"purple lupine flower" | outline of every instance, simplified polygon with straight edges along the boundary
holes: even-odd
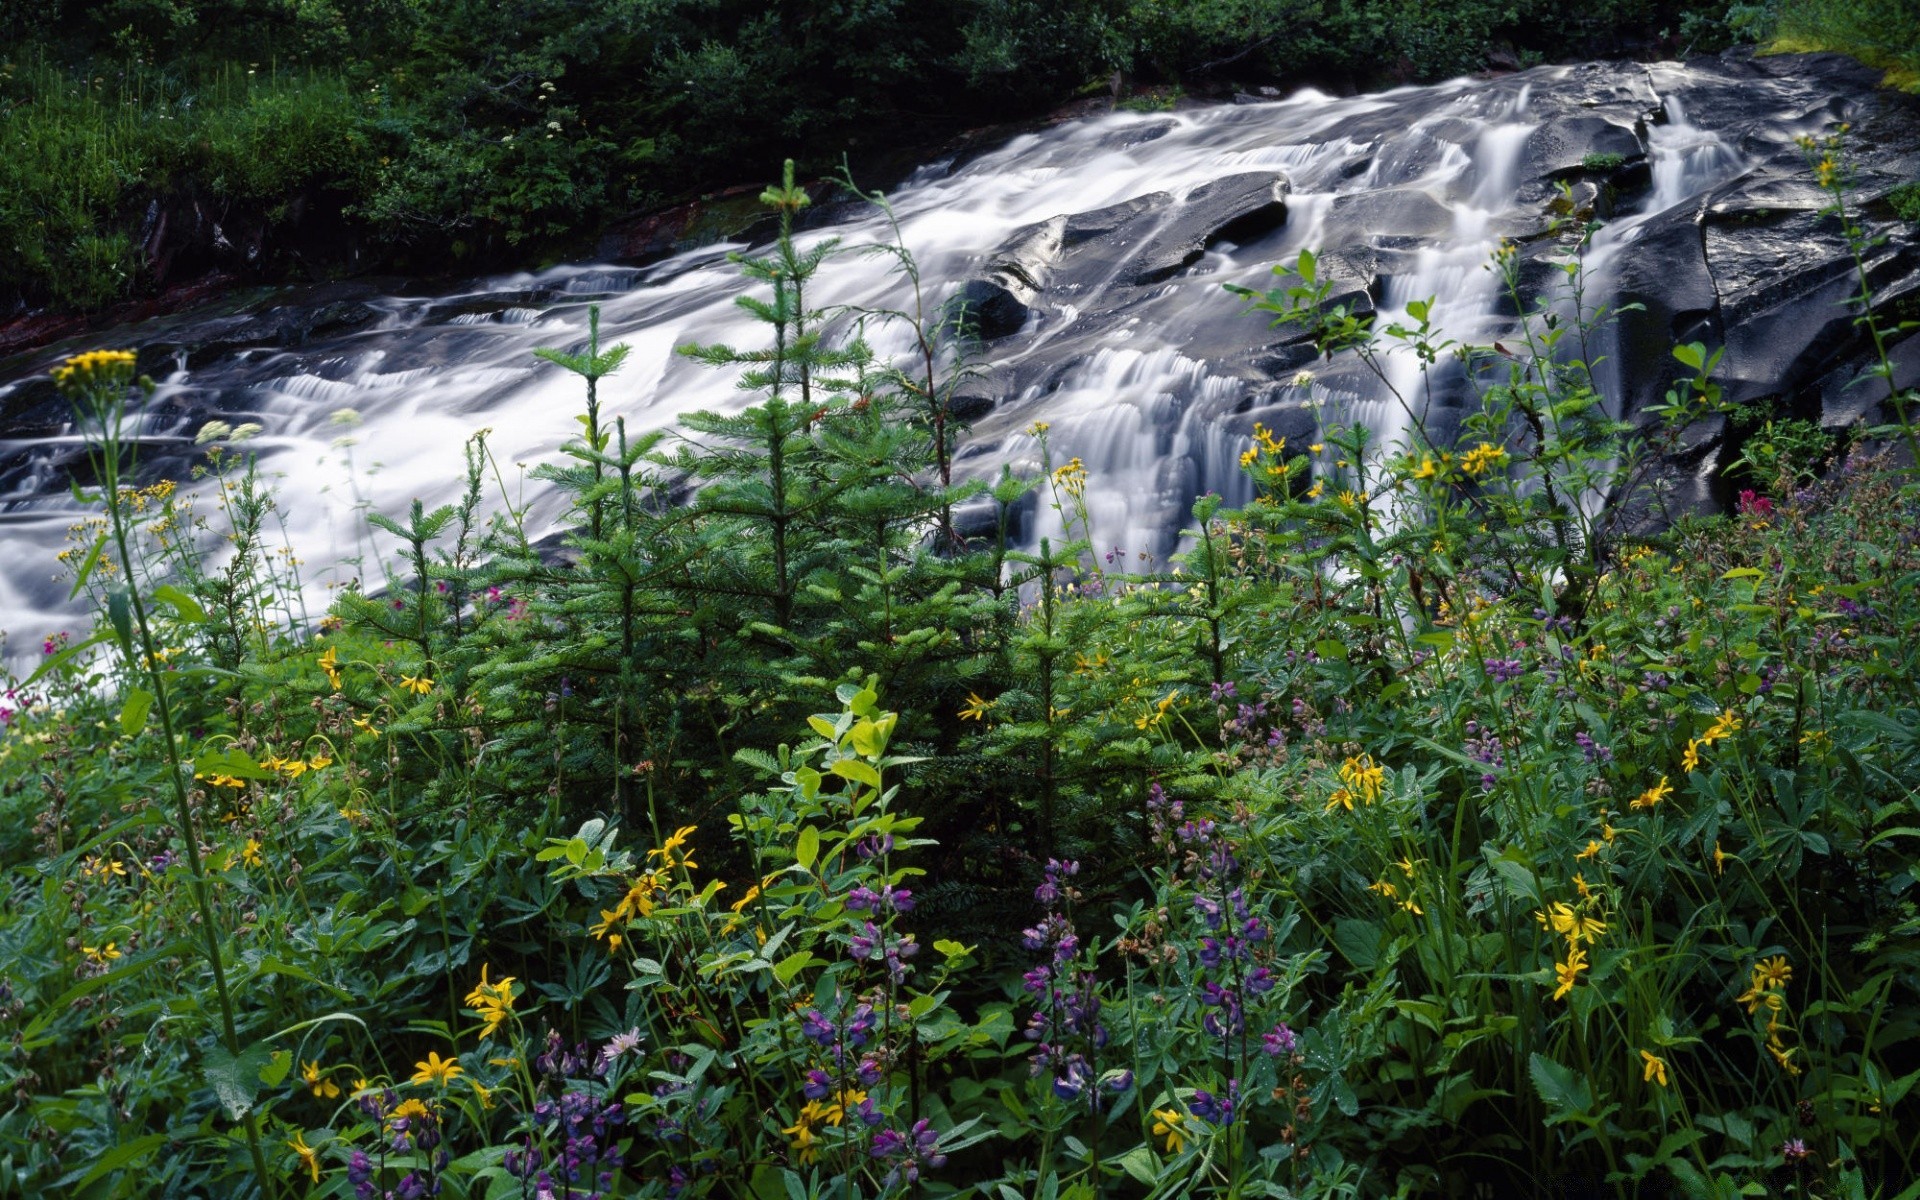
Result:
[[[1278,1056],[1292,1053],[1297,1049],[1298,1040],[1295,1034],[1288,1025],[1282,1022],[1263,1035],[1262,1041],[1264,1052],[1271,1056]]]
[[[1525,671],[1518,659],[1489,659],[1486,663],[1486,670],[1489,677],[1496,682],[1508,682],[1520,676]]]

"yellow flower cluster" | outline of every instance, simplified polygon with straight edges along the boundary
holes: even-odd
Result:
[[[1592,945],[1607,931],[1607,924],[1588,911],[1599,903],[1598,899],[1581,879],[1579,886],[1582,896],[1578,909],[1564,902],[1553,902],[1543,911],[1534,914],[1541,927],[1566,938],[1567,952],[1565,960],[1555,962],[1554,967],[1557,987],[1551,997],[1556,1000],[1563,1000],[1576,986],[1580,973],[1590,967],[1583,945]]]
[[[484,1024],[480,1036],[483,1041],[490,1038],[511,1015],[515,997],[513,986],[515,977],[507,976],[496,982],[489,980],[490,965],[483,965],[482,978],[465,997],[466,1004],[477,1012]]]
[[[1345,759],[1337,773],[1343,785],[1332,794],[1324,811],[1329,813],[1342,806],[1351,813],[1356,799],[1368,805],[1378,800],[1384,791],[1385,769],[1375,762],[1367,752],[1358,756]]]
[[[1803,1069],[1792,1059],[1799,1047],[1787,1048],[1782,1035],[1790,1030],[1786,1020],[1788,1007],[1785,992],[1792,979],[1792,968],[1783,955],[1777,955],[1757,961],[1752,967],[1748,989],[1734,1001],[1745,1006],[1750,1016],[1764,1009],[1766,1013],[1765,1033],[1767,1049],[1780,1068],[1790,1076],[1798,1076]]]
[[[1261,423],[1255,423],[1253,430],[1253,445],[1241,455],[1240,464],[1243,468],[1251,467],[1263,457],[1278,460],[1284,453],[1286,442],[1285,437],[1277,437]]]
[[[1081,459],[1076,456],[1066,464],[1054,470],[1052,476],[1054,483],[1075,498],[1083,496],[1088,473]]]
[[[866,1100],[867,1092],[847,1087],[831,1098],[807,1101],[799,1111],[794,1124],[781,1130],[790,1137],[790,1147],[799,1163],[806,1165],[817,1161],[820,1151],[816,1131],[824,1126],[837,1127],[843,1125],[847,1112]]]
[[[1483,441],[1476,447],[1465,454],[1460,461],[1460,467],[1466,474],[1476,476],[1504,464],[1508,458],[1507,451],[1502,447]]]
[[[136,357],[132,351],[94,350],[70,357],[51,372],[56,388],[68,394],[99,388],[123,387],[133,379]]]
[[[1424,915],[1424,910],[1418,903],[1413,893],[1413,882],[1415,863],[1409,856],[1390,865],[1400,868],[1406,878],[1407,895],[1402,899],[1399,886],[1384,877],[1367,888],[1387,900],[1397,902],[1402,910],[1417,916]]]
[[[601,910],[601,921],[590,927],[589,932],[594,938],[606,941],[609,954],[616,952],[625,940],[624,930],[633,920],[651,917],[658,895],[664,888],[664,868],[646,871],[633,881],[613,910]],[[683,836],[695,827],[685,828],[668,841],[668,853],[684,840]],[[694,865],[690,858],[681,859],[679,865],[689,867]],[[649,851],[650,856],[662,854],[660,850]]]
[[[1713,726],[1698,738],[1690,739],[1682,757],[1682,766],[1687,773],[1691,773],[1698,768],[1702,760],[1700,750],[1730,736],[1742,728],[1742,722],[1732,710],[1723,710]]]
[[[1154,708],[1136,719],[1135,723],[1138,730],[1144,731],[1160,724],[1175,705],[1179,694],[1175,689],[1155,703]]]
[[[1673,790],[1666,775],[1662,775],[1658,783],[1644,792],[1629,804],[1631,810],[1651,810],[1657,807]]]

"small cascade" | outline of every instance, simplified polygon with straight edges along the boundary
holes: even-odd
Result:
[[[1679,65],[1588,64],[1340,99],[1308,90],[1283,100],[1157,113],[1112,112],[1021,135],[972,159],[923,166],[887,198],[934,306],[981,279],[1003,255],[1026,255],[1037,286],[1021,321],[974,349],[973,426],[961,445],[956,469],[981,477],[1040,466],[1030,425],[1048,421],[1052,464],[1082,459],[1094,538],[1165,562],[1197,496],[1212,491],[1237,505],[1252,495],[1237,462],[1256,420],[1299,445],[1322,438],[1326,423],[1364,421],[1379,453],[1408,443],[1422,425],[1436,442],[1453,437],[1468,380],[1445,359],[1426,377],[1410,350],[1384,354],[1385,385],[1348,356],[1319,363],[1311,347],[1251,316],[1221,285],[1273,288],[1273,265],[1313,248],[1339,302],[1376,311],[1376,328],[1413,323],[1409,306],[1432,298],[1441,336],[1458,342],[1498,338],[1508,321],[1490,256],[1505,237],[1540,258],[1566,252],[1546,237],[1549,202],[1597,149],[1645,163],[1645,184],[1586,249],[1589,304],[1613,303],[1638,246],[1750,173],[1750,135],[1723,124],[1731,111],[1787,125],[1830,103],[1829,93],[1771,76],[1761,91],[1738,76]],[[535,347],[578,347],[586,337],[589,304],[600,306],[602,340],[632,347],[626,366],[600,388],[608,418],[624,417],[631,435],[672,427],[679,413],[747,404],[734,379],[675,352],[688,343],[760,344],[765,334],[734,302],[747,286],[727,255],[756,249],[738,241],[694,249],[646,266],[595,264],[495,276],[453,294],[365,296],[366,321],[297,346],[266,337],[229,352],[198,352],[176,323],[154,337],[169,359],[141,434],[143,463],[187,485],[194,431],[207,419],[260,422],[261,469],[274,478],[288,535],[311,570],[316,610],[366,547],[360,506],[391,512],[454,498],[462,443],[483,426],[508,479],[554,457],[584,402],[576,379],[533,358]],[[0,403],[30,415],[0,448],[0,624],[19,647],[77,623],[52,559],[75,515],[64,484],[78,444],[51,401],[24,402],[47,363],[0,382]],[[808,299],[823,309],[900,308],[905,290],[883,255],[844,253],[827,263]],[[888,219],[869,211],[800,234],[803,248],[833,236],[851,250],[891,237]],[[863,333],[882,355],[906,355],[908,330],[867,321]],[[1646,383],[1616,360],[1600,367],[1609,396],[1627,396]],[[552,527],[557,499],[526,480],[535,536]],[[1065,532],[1044,507],[1027,526],[1031,538]],[[216,344],[238,318],[209,315],[204,326]],[[1651,106],[1650,80],[1666,118],[1633,133]]]

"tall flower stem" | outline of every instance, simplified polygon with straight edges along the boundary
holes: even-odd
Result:
[[[96,426],[89,450],[106,500],[111,531],[125,585],[123,595],[131,611],[132,629],[122,629],[123,650],[130,650],[126,634],[137,634],[140,654],[135,669],[143,665],[161,727],[170,783],[190,874],[190,884],[204,937],[204,951],[213,974],[223,1045],[230,1059],[238,1060],[241,1053],[231,991],[227,980],[190,800],[187,792],[168,689],[141,589],[136,585],[124,511],[120,499],[121,436],[127,386],[131,383],[133,356],[127,353],[124,358],[99,356],[104,365],[93,365],[83,355],[56,372],[56,381],[74,402],[83,427],[90,417]],[[250,1107],[242,1118],[252,1167],[261,1196],[274,1196],[261,1142],[257,1115]],[[109,602],[110,620],[116,606]],[[142,379],[143,390],[152,386]]]

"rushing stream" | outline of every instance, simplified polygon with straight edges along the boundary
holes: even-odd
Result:
[[[1664,387],[1669,367],[1639,349],[1693,334],[1738,341],[1721,276],[1748,271],[1759,312],[1772,313],[1764,241],[1715,256],[1714,236],[1783,236],[1780,220],[1812,221],[1820,199],[1795,172],[1794,135],[1819,132],[1846,108],[1860,74],[1720,64],[1587,64],[1345,99],[1305,91],[1283,100],[1151,114],[1121,112],[1059,125],[960,163],[927,165],[888,197],[936,300],[1013,262],[1035,283],[1010,327],[982,344],[980,379],[964,391],[979,414],[957,465],[964,475],[1038,467],[1030,423],[1047,420],[1053,459],[1084,461],[1095,536],[1105,545],[1165,554],[1197,493],[1249,498],[1236,462],[1254,420],[1306,442],[1328,422],[1363,419],[1389,444],[1405,437],[1409,418],[1357,363],[1314,363],[1311,348],[1282,342],[1220,285],[1272,286],[1271,265],[1313,247],[1342,294],[1403,320],[1409,303],[1430,298],[1449,337],[1494,338],[1513,319],[1486,264],[1500,237],[1520,239],[1540,264],[1570,247],[1543,236],[1559,180],[1608,219],[1588,249],[1590,301],[1632,297],[1648,304],[1602,373],[1614,404],[1628,412]],[[159,389],[139,436],[148,463],[184,480],[195,431],[209,418],[264,426],[253,446],[277,482],[285,528],[316,590],[343,579],[366,540],[359,503],[398,513],[416,496],[431,505],[453,498],[465,439],[484,426],[515,490],[515,467],[550,460],[583,406],[579,381],[532,357],[535,347],[579,345],[591,303],[601,306],[603,340],[627,342],[633,354],[601,394],[632,431],[671,426],[678,412],[743,404],[735,379],[673,352],[688,342],[758,345],[764,334],[733,302],[745,285],[726,258],[732,244],[696,249],[645,267],[577,266],[489,279],[460,294],[366,296],[358,327],[291,348],[262,345],[196,355],[194,341],[244,318],[118,331],[108,340],[139,345]],[[77,627],[52,559],[76,514],[65,481],[76,447],[72,432],[11,414],[0,448],[0,619],[16,659],[52,630]],[[1845,348],[1802,336],[1797,347],[1768,345],[1730,363],[1736,392],[1820,388]],[[903,306],[904,285],[883,256],[846,254],[829,262],[809,299],[822,305]],[[1798,253],[1813,245],[1816,261],[1773,274],[1811,280],[1794,302],[1826,306],[1834,239],[1793,232]],[[859,246],[888,236],[881,214],[851,210],[847,219],[806,233]],[[57,355],[52,349],[0,377],[0,411],[18,403]],[[1403,396],[1418,394],[1413,357],[1391,355],[1386,367]],[[1830,343],[1845,331],[1823,310],[1798,320]],[[868,330],[883,355],[906,352],[905,329]],[[1705,303],[1684,294],[1697,259],[1714,289]],[[553,503],[527,482],[537,524],[554,520]],[[1451,427],[1442,411],[1420,414],[1437,436]]]

